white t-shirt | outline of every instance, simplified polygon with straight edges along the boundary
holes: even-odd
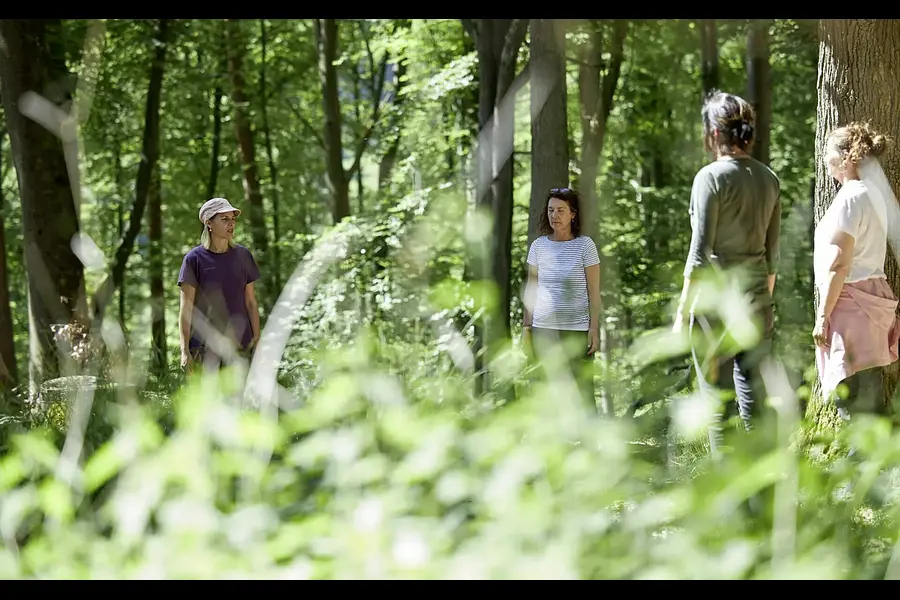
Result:
[[[537,328],[578,331],[588,331],[590,323],[590,305],[585,272],[586,267],[599,264],[598,252],[595,244],[590,237],[582,236],[563,242],[551,241],[545,235],[534,240],[530,247],[527,259],[528,264],[538,268],[538,286],[532,318],[532,327]]]
[[[845,281],[849,283],[868,279],[885,278],[884,265],[887,248],[886,225],[888,216],[886,207],[880,196],[869,194],[865,185],[860,180],[851,180],[845,182],[817,226],[815,233],[814,258],[814,269],[817,286],[821,289],[827,282],[827,277],[834,257],[828,249],[832,236],[841,230],[854,237],[854,247],[851,267]]]

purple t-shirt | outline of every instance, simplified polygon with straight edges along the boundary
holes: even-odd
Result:
[[[185,255],[177,284],[189,284],[196,288],[194,307],[192,318],[190,348],[203,347],[207,345],[197,326],[198,316],[202,315],[215,330],[239,343],[241,348],[246,348],[252,340],[252,330],[245,302],[245,286],[261,277],[251,252],[245,247],[238,245],[223,254],[215,253],[199,245],[192,249]]]

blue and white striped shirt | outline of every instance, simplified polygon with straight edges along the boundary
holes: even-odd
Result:
[[[537,328],[578,331],[588,331],[590,323],[590,307],[585,268],[600,263],[596,245],[590,237],[582,235],[571,240],[559,242],[549,240],[547,236],[542,236],[534,240],[529,250],[527,264],[537,267],[538,275],[538,286],[532,318],[532,327]]]

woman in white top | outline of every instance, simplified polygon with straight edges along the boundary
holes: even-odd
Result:
[[[528,272],[525,294],[523,346],[540,361],[548,379],[563,373],[573,378],[584,401],[592,411],[596,411],[593,381],[593,356],[599,345],[599,319],[601,307],[599,258],[596,246],[591,238],[581,235],[580,197],[576,191],[569,188],[555,188],[550,190],[537,226],[539,237],[532,242],[527,258]]]
[[[842,418],[848,421],[850,405],[864,412],[882,414],[887,413],[883,392],[880,368],[897,360],[900,329],[895,313],[898,302],[886,279],[884,268],[888,236],[900,208],[877,158],[886,148],[886,138],[864,123],[851,123],[832,132],[826,140],[824,160],[830,175],[842,185],[816,228],[814,243],[814,270],[819,302],[813,333],[816,349],[816,363],[824,397],[831,398],[842,382],[848,387],[848,394],[835,400]]]

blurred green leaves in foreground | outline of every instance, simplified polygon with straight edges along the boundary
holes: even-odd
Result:
[[[409,386],[422,371],[403,381],[377,365],[385,355],[372,337],[318,358],[329,374],[298,406],[283,410],[275,421],[260,410],[241,408],[240,371],[193,377],[171,399],[171,419],[153,403],[122,403],[98,389],[93,410],[116,431],[73,472],[65,472],[52,425],[11,437],[0,465],[0,578],[524,578],[806,578],[815,579],[880,578],[898,571],[891,558],[896,537],[897,497],[892,466],[900,455],[900,440],[884,422],[857,420],[844,432],[859,451],[856,459],[811,460],[790,439],[765,452],[752,434],[734,437],[735,450],[715,465],[706,460],[701,428],[673,427],[679,439],[656,439],[642,428],[643,419],[588,417],[558,389],[535,383],[514,404],[471,411],[470,380],[443,375],[429,387]],[[430,351],[403,355],[409,370],[428,369]],[[693,396],[676,398],[675,421],[684,424]],[[791,423],[785,416],[774,429]]]

